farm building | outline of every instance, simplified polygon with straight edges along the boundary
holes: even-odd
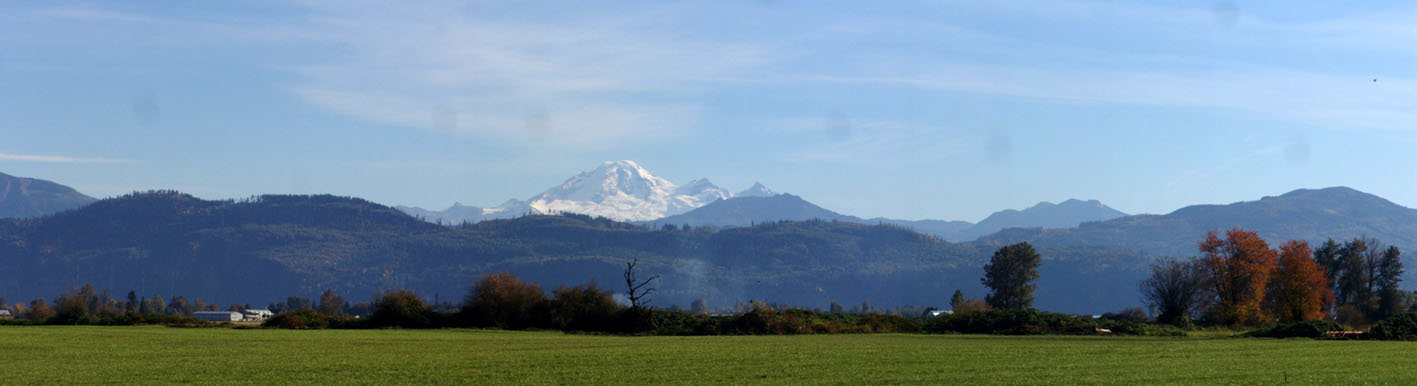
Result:
[[[10,310],[4,309],[0,309],[0,319],[10,319],[12,318],[12,314]]]
[[[241,312],[225,311],[199,311],[192,314],[193,317],[200,320],[224,322],[239,321],[243,320],[243,316]]]
[[[267,309],[247,309],[242,312],[245,321],[263,321],[268,319],[273,316],[273,312]]]

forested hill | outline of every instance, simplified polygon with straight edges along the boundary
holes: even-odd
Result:
[[[952,244],[899,227],[828,221],[777,222],[722,230],[707,227],[661,230],[579,215],[526,217],[489,221],[461,227],[445,227],[420,221],[388,207],[353,198],[329,196],[262,196],[242,201],[206,201],[185,194],[164,191],[135,194],[98,202],[82,209],[31,220],[3,220],[0,230],[0,295],[15,299],[49,297],[85,282],[120,293],[132,289],[147,296],[179,294],[221,304],[236,302],[260,304],[290,296],[312,296],[327,288],[357,299],[385,289],[409,288],[427,296],[457,302],[477,275],[506,271],[548,287],[596,281],[603,287],[620,290],[623,265],[638,257],[646,274],[660,275],[658,304],[685,304],[702,297],[717,307],[751,299],[788,302],[797,306],[823,306],[834,300],[850,305],[868,301],[879,307],[903,304],[942,305],[956,288],[981,298],[980,267],[996,246],[988,244]],[[1040,308],[1069,312],[1101,312],[1135,304],[1134,282],[1112,282],[1098,277],[1132,278],[1143,260],[1134,254],[1097,248],[1046,249],[1038,298]]]

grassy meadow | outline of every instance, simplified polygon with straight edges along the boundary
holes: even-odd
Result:
[[[981,384],[1176,383],[1347,384],[1357,382],[1414,384],[1417,374],[1417,343],[1369,341],[1329,341],[1214,338],[1026,337],[955,335],[855,335],[640,337],[568,335],[556,332],[517,332],[469,330],[317,330],[309,331],[209,328],[61,326],[0,326],[0,384],[645,384],[877,384],[916,383]]]

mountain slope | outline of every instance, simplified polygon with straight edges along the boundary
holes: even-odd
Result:
[[[37,179],[16,177],[0,173],[0,218],[23,218],[38,217],[84,206],[96,201],[91,197],[84,195],[69,187],[49,181]]]
[[[754,196],[738,197],[713,202],[688,212],[647,222],[653,226],[667,224],[671,225],[712,226],[747,226],[752,224],[779,221],[799,221],[816,219],[864,222],[861,219],[840,214],[820,207],[791,194],[781,194],[767,197]]]

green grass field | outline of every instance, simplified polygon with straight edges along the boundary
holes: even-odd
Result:
[[[514,332],[467,330],[333,330],[307,331],[207,328],[127,327],[11,327],[0,327],[0,382],[4,384],[232,384],[732,384],[755,383],[794,384],[863,384],[932,383],[959,384],[1073,384],[1236,383],[1293,384],[1417,384],[1417,343],[1364,341],[1325,341],[1216,338],[1000,337],[994,336],[886,335],[662,337],[624,337],[568,335],[552,332]]]

